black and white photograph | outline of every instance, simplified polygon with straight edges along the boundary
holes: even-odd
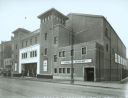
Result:
[[[128,32],[127,28],[128,24],[128,0],[0,0],[0,98],[128,98]]]

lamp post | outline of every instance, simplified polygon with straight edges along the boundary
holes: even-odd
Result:
[[[72,28],[71,35],[71,84],[74,84],[74,68],[73,63],[74,63],[73,61],[74,57],[73,59],[74,54],[74,50],[73,46],[74,42],[74,35],[73,30]]]
[[[13,76],[13,60],[11,60],[11,79]]]

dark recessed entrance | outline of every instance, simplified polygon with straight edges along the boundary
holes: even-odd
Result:
[[[84,80],[87,81],[94,81],[94,68],[84,68]]]
[[[22,65],[22,75],[30,77],[35,77],[37,73],[37,63],[28,63],[30,64],[26,64]]]

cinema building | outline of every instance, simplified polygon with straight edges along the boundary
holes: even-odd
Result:
[[[112,27],[105,18],[104,16],[83,14],[71,13],[66,16],[61,13],[53,8],[49,10],[38,16],[40,20],[40,28],[32,32],[28,30],[22,28],[18,28],[13,32],[14,36],[11,41],[12,43],[12,60],[13,76],[21,76],[22,72],[24,72],[24,76],[34,77],[41,78],[66,79],[71,79],[71,64],[73,64],[73,72],[74,80],[91,81],[119,81],[127,76],[123,72],[127,70],[126,67],[126,48],[122,41],[121,41],[119,37]]]

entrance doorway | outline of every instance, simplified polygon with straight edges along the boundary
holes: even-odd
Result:
[[[32,77],[36,77],[37,71],[37,63],[28,63],[30,64],[26,64],[22,65],[22,69],[23,71],[22,72],[24,73],[21,73],[25,76]]]
[[[84,80],[87,81],[94,81],[94,68],[84,68]]]

